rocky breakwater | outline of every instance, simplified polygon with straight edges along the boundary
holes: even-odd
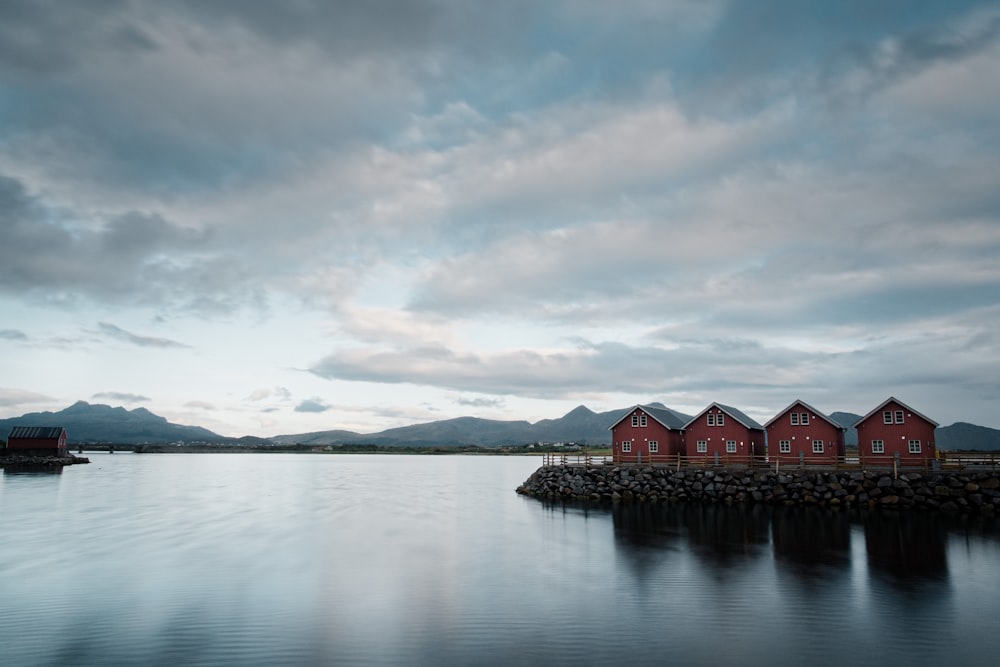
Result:
[[[77,464],[85,464],[90,462],[88,458],[70,455],[64,456],[43,456],[0,453],[0,468],[7,470],[60,470],[65,466]]]
[[[542,466],[517,489],[517,493],[541,499],[621,503],[697,502],[706,503],[756,503],[829,507],[853,507],[983,513],[1000,512],[1000,473],[990,471],[906,472],[894,477],[890,471],[780,471],[753,469],[680,469],[646,466]]]

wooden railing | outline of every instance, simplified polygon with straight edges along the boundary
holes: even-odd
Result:
[[[869,470],[891,470],[897,473],[901,470],[917,470],[928,471],[943,470],[988,469],[994,471],[1000,469],[1000,452],[939,452],[936,457],[909,458],[897,459],[893,456],[882,456],[850,454],[842,457],[777,457],[757,456],[750,459],[741,455],[693,456],[659,454],[645,455],[641,461],[631,460],[618,462],[619,466],[650,465],[660,467],[735,468],[768,468],[778,471],[782,469]],[[543,453],[543,465],[597,466],[616,464],[612,455],[595,455],[584,453],[553,453]]]
[[[543,454],[543,465],[563,465],[592,466],[610,464],[614,462],[611,455],[592,455],[584,453],[562,453],[550,452]]]

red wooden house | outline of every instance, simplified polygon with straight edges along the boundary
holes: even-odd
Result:
[[[11,431],[7,441],[6,453],[12,455],[41,456],[67,456],[67,434],[65,429],[61,427],[23,426],[14,426]]]
[[[713,403],[684,425],[688,460],[693,462],[748,463],[755,457],[762,457],[765,452],[765,433],[763,427],[754,420],[735,408],[717,403]]]
[[[613,459],[614,463],[650,463],[658,461],[666,461],[669,457],[684,453],[684,435],[683,428],[685,416],[667,408],[636,405],[611,426]]]
[[[768,460],[772,463],[805,463],[812,464],[835,463],[845,456],[845,428],[822,413],[801,400],[796,400],[764,425],[767,435]]]
[[[895,398],[890,397],[854,424],[858,432],[859,455],[863,459],[886,460],[896,458],[902,463],[921,464],[935,457],[934,433],[938,424]]]

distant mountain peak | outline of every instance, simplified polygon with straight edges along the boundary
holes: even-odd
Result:
[[[564,417],[574,417],[591,416],[596,414],[590,409],[584,405],[580,405],[575,408],[566,414]]]

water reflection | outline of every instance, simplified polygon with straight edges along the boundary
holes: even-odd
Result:
[[[869,568],[874,572],[886,574],[896,582],[905,584],[918,580],[944,580],[948,575],[946,544],[948,531],[946,523],[947,517],[936,514],[903,515],[895,513],[870,513],[863,517],[865,541]]]
[[[772,539],[775,559],[810,569],[825,566],[843,567],[850,562],[850,518],[846,513],[816,508],[775,508],[772,512]]]
[[[699,555],[712,561],[714,565],[722,567],[729,566],[758,557],[763,553],[762,547],[770,542],[770,523],[767,509],[759,505],[743,506],[707,505],[691,504],[681,507],[681,515],[691,547]]]
[[[19,466],[13,465],[3,467],[4,475],[39,476],[61,475],[63,471],[63,466]]]

